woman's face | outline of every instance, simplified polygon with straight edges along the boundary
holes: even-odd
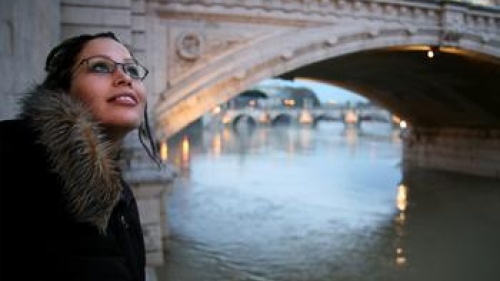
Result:
[[[84,102],[89,108],[94,117],[104,128],[111,137],[121,137],[139,126],[142,120],[146,101],[145,88],[141,79],[134,79],[124,72],[123,68],[119,65],[110,73],[106,73],[102,63],[107,61],[109,65],[114,66],[113,61],[119,63],[128,63],[133,62],[133,58],[125,46],[120,43],[108,38],[97,38],[87,42],[77,58],[70,88],[70,94]],[[96,57],[105,59],[102,62],[84,61],[85,59]]]

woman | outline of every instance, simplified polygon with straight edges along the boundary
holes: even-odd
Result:
[[[144,280],[145,255],[143,238],[136,203],[129,186],[123,181],[118,163],[122,141],[129,132],[138,129],[150,139],[149,148],[140,140],[156,162],[156,153],[147,122],[145,89],[143,80],[149,72],[136,61],[129,50],[111,32],[91,35],[82,35],[67,39],[51,51],[47,57],[45,69],[47,73],[45,80],[21,100],[21,111],[18,119],[0,122],[0,159],[1,257],[0,280]]]

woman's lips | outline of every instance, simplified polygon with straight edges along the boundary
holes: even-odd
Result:
[[[124,105],[128,105],[130,106],[137,105],[137,100],[133,94],[120,94],[115,96],[114,96],[107,101],[111,102],[116,103]]]

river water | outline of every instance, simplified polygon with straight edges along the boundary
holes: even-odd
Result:
[[[316,128],[260,128],[237,132],[231,129],[205,131],[201,137],[183,139],[169,149],[169,159],[178,167],[180,174],[167,201],[168,224],[171,232],[165,266],[156,269],[158,281],[251,281],[396,280],[443,281],[500,280],[500,186],[498,181],[443,172],[402,169],[400,131],[382,123],[365,123],[359,128],[347,128],[341,123],[320,123]]]

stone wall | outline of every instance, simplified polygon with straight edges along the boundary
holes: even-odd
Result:
[[[452,171],[463,173],[496,178],[500,178],[500,130],[490,129],[420,128],[414,128],[403,133],[403,163],[405,168],[418,167]]]
[[[43,78],[44,70],[45,56],[55,43],[59,41],[60,35],[60,5],[59,0],[46,1],[42,0],[0,0],[0,71],[2,78],[0,85],[0,96],[3,100],[0,104],[0,120],[10,118],[18,112],[19,108],[17,102],[21,94]]]
[[[112,31],[125,43],[130,45],[132,42],[132,12],[130,0],[87,0],[61,0],[61,39],[83,33],[93,33],[105,31]]]

